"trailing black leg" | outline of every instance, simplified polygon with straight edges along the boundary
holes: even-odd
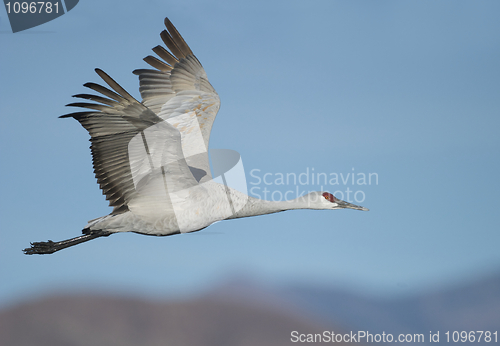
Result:
[[[87,229],[82,232],[85,233],[81,236],[57,242],[54,242],[50,240],[45,242],[35,242],[31,243],[31,247],[23,250],[24,253],[28,255],[37,254],[50,254],[65,248],[73,246],[99,237],[109,236],[112,233],[110,232],[99,230],[89,230]]]

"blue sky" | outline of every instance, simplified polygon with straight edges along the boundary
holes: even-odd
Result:
[[[248,275],[270,283],[304,282],[342,287],[366,294],[388,296],[410,294],[437,287],[447,287],[500,271],[500,230],[498,218],[500,127],[500,25],[498,18],[500,3],[493,1],[271,1],[104,1],[82,0],[71,12],[44,25],[12,35],[4,10],[0,10],[0,92],[2,193],[0,215],[0,305],[55,291],[93,290],[144,295],[177,296],[205,290],[234,275]],[[276,177],[308,172],[330,174],[375,173],[379,182],[365,185],[349,182],[322,187],[329,191],[358,191],[369,211],[294,211],[266,216],[221,222],[195,234],[158,238],[126,233],[100,239],[47,256],[24,256],[21,251],[30,241],[61,240],[79,235],[86,221],[111,212],[93,177],[87,132],[74,120],[56,118],[70,111],[71,95],[86,92],[83,82],[101,82],[92,69],[102,68],[138,99],[138,80],[130,71],[148,66],[141,60],[159,43],[165,15],[171,19],[196,54],[223,102],[212,132],[211,147],[234,149],[241,154],[250,189],[275,192],[320,190],[319,184],[276,184]],[[267,173],[268,185],[257,180]]]

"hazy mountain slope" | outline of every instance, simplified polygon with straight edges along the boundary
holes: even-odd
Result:
[[[500,274],[488,278],[450,289],[427,293],[402,299],[380,299],[364,297],[342,290],[304,285],[293,285],[278,287],[260,285],[248,280],[236,280],[228,283],[199,299],[171,302],[100,296],[52,297],[22,304],[0,311],[0,345],[48,345],[52,346],[67,345],[118,345],[122,346],[135,345],[208,345],[242,345],[292,345],[289,334],[294,330],[304,333],[321,333],[325,330],[340,332],[339,326],[346,332],[369,331],[374,334],[385,332],[396,336],[400,333],[420,333],[426,336],[426,342],[420,345],[430,344],[428,340],[429,331],[441,333],[441,343],[445,342],[445,331],[500,331]]]
[[[439,330],[443,333],[447,331],[466,331],[481,330],[500,331],[500,274],[491,277],[450,289],[425,293],[417,296],[399,299],[381,299],[362,297],[340,290],[315,287],[301,286],[282,288],[277,295],[303,307],[315,314],[320,315],[331,321],[342,321],[346,328],[363,330],[384,331],[394,333],[427,333]]]
[[[226,303],[219,300],[212,301],[208,298],[182,302],[155,302],[136,299],[87,296],[52,297],[12,307],[0,312],[0,346],[17,345],[60,346],[117,345],[123,346],[134,345],[148,346],[183,345],[229,346],[272,345],[291,345],[290,336],[291,331],[296,330],[312,333],[321,333],[322,329],[303,319],[272,308]]]

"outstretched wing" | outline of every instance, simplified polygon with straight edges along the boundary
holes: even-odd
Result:
[[[96,69],[97,73],[114,91],[95,83],[87,83],[83,85],[108,97],[86,94],[79,94],[74,97],[95,101],[100,103],[76,102],[67,105],[90,109],[90,111],[71,113],[60,118],[74,117],[90,133],[94,172],[98,182],[110,205],[114,207],[113,214],[121,213],[128,210],[128,203],[142,191],[146,193],[150,190],[157,191],[158,181],[165,181],[169,183],[172,190],[186,189],[197,184],[183,157],[180,132],[130,95],[117,83],[102,70]]]
[[[160,35],[164,43],[170,51],[159,45],[152,49],[160,57],[147,56],[144,60],[155,69],[138,69],[133,72],[139,76],[142,103],[163,119],[178,129],[181,134],[182,148],[187,162],[197,181],[202,182],[211,179],[208,157],[208,148],[211,129],[220,105],[219,96],[209,82],[206,74],[201,64],[171,22],[166,17],[165,24],[167,30],[163,30]]]

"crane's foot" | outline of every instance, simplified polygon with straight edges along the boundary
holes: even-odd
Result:
[[[26,248],[23,250],[24,254],[30,255],[35,254],[50,254],[57,251],[55,244],[53,241],[50,240],[46,242],[32,242],[30,243],[31,247],[30,248]]]
[[[99,237],[108,236],[112,233],[110,232],[99,230],[88,230],[84,235],[66,240],[55,242],[50,240],[45,242],[34,242],[30,243],[31,247],[23,250],[24,254],[30,255],[37,254],[51,254],[62,249],[82,243]]]

